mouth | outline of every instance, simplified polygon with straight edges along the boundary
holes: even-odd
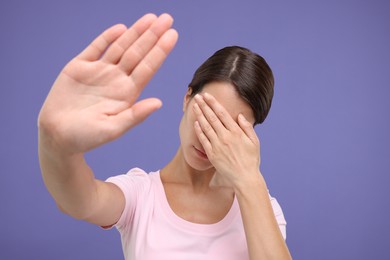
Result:
[[[208,159],[207,155],[204,151],[197,148],[198,147],[193,146],[195,150],[197,153],[201,158]]]

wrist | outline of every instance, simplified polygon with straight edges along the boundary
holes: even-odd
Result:
[[[69,169],[78,167],[78,165],[85,163],[84,154],[82,153],[72,153],[68,151],[58,144],[54,139],[49,136],[39,132],[38,145],[38,149],[39,159],[42,167],[49,164],[58,168]]]
[[[42,126],[38,126],[38,143],[39,151],[44,153],[51,157],[60,157],[64,158],[77,157],[83,157],[83,153],[76,152],[70,149],[69,147],[60,135],[52,129],[48,129]]]
[[[237,195],[237,196],[254,193],[252,192],[264,191],[268,193],[268,189],[265,181],[260,171],[256,171],[258,172],[251,174],[251,178],[244,178],[240,179],[236,185],[234,185],[234,190]]]

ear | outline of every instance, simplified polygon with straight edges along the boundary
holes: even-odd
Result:
[[[190,101],[191,100],[192,88],[189,86],[187,91],[184,97],[183,104],[183,111],[184,113],[186,109],[188,104]]]

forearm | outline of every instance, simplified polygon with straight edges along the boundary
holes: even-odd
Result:
[[[259,173],[259,178],[254,182],[244,185],[235,189],[236,195],[239,203],[246,236],[249,254],[251,260],[268,259],[291,259],[291,256],[278,226],[270,201],[265,181]]]
[[[91,206],[97,191],[96,182],[92,171],[85,161],[82,154],[71,155],[63,153],[49,144],[47,137],[40,133],[39,138],[39,158],[41,169],[43,179],[48,190],[61,210],[67,214],[79,219],[84,219],[88,218],[88,214],[92,213]]]

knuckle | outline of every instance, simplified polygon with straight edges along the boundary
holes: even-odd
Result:
[[[216,113],[219,118],[224,118],[226,114],[225,115],[225,111],[221,110],[217,111]]]
[[[242,128],[241,130],[239,127],[233,127],[229,130],[230,132],[233,136],[238,137],[243,134]]]
[[[225,134],[224,134],[220,136],[220,142],[225,145],[229,145],[231,141],[231,137]]]
[[[204,132],[207,132],[205,133],[210,132],[212,131],[212,127],[208,124],[204,124],[203,128]]]
[[[209,115],[209,121],[212,123],[214,123],[218,121],[218,117],[214,114],[210,114],[212,115]]]
[[[201,142],[202,143],[206,142],[208,140],[206,136],[202,133],[199,135],[199,138]]]
[[[146,57],[147,58],[144,58],[142,62],[143,62],[144,68],[148,70],[153,73],[154,72],[157,70],[156,65],[153,60],[150,59]]]
[[[108,124],[104,124],[104,126],[102,128],[102,133],[103,133],[110,139],[111,136],[115,136],[119,135],[122,131],[122,129],[114,122],[112,122]]]

